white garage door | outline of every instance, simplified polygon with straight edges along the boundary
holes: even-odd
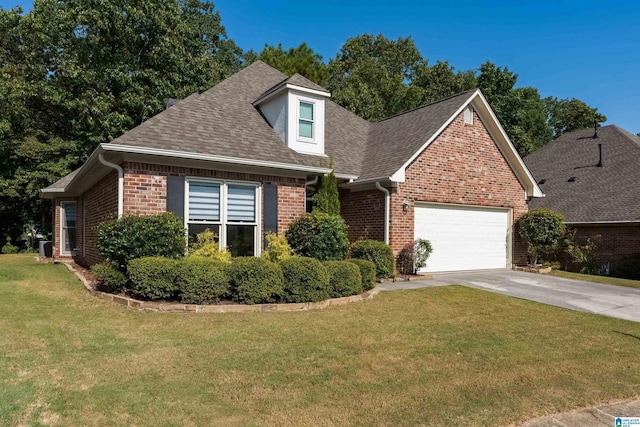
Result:
[[[508,260],[509,240],[509,210],[474,207],[466,207],[447,205],[426,204],[415,206],[415,238],[424,238],[430,241],[433,247],[433,251],[427,262],[427,267],[421,271],[428,272],[485,269],[506,268]]]

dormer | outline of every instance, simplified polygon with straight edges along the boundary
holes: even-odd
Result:
[[[324,146],[325,132],[325,99],[330,97],[330,93],[323,88],[298,74],[294,75],[270,89],[258,98],[253,104],[258,109],[281,139],[286,146],[300,153],[325,156]]]

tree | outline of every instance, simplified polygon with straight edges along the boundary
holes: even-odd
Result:
[[[329,75],[328,69],[326,64],[322,62],[322,56],[316,53],[303,42],[299,47],[294,48],[284,51],[280,43],[277,47],[266,45],[257,58],[261,60],[282,72],[290,76],[297,73],[322,86],[326,86]]]
[[[554,97],[548,97],[543,100],[549,124],[553,130],[554,137],[558,137],[564,133],[587,128],[593,128],[596,124],[606,122],[607,117],[597,112],[597,108],[592,108],[582,101],[575,98],[569,99],[558,99]]]
[[[564,217],[561,213],[555,212],[545,208],[540,208],[529,211],[522,215],[518,221],[518,227],[520,235],[527,245],[529,254],[531,255],[532,264],[537,264],[539,257],[553,252],[561,241],[565,233]]]
[[[31,11],[25,15],[21,9],[0,11],[0,235],[16,232],[27,220],[50,221],[50,204],[38,198],[39,189],[52,183],[82,163],[98,144],[109,141],[162,110],[168,97],[180,98],[207,89],[242,66],[241,50],[227,37],[211,2],[196,0],[124,0],[117,2],[102,0],[36,0]]]
[[[322,212],[331,215],[340,215],[340,206],[339,193],[336,178],[333,169],[328,175],[320,177],[317,191],[313,198],[314,211]]]
[[[547,121],[544,104],[537,90],[531,87],[519,88],[514,88],[518,76],[507,68],[501,68],[490,62],[481,65],[477,79],[479,87],[494,111],[519,154],[524,156],[546,144],[551,140],[552,134]]]
[[[429,66],[426,61],[419,65],[416,71],[415,79],[411,82],[412,86],[421,88],[421,104],[428,104],[457,94],[476,87],[477,83],[476,77],[474,72],[470,70],[456,73],[454,67],[450,65],[447,61],[437,61],[435,65]]]
[[[375,121],[402,112],[420,105],[421,97],[419,88],[409,85],[414,78],[418,68],[424,61],[411,38],[401,38],[390,40],[381,35],[376,36],[365,34],[347,40],[336,57],[329,62],[329,79],[328,88],[332,94],[332,99],[339,104],[365,119]]]

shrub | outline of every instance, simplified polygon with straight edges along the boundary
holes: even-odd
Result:
[[[412,244],[408,245],[400,251],[398,257],[397,268],[401,274],[416,274],[420,268],[426,267],[428,258],[433,250],[432,246],[429,240],[423,239],[416,239]]]
[[[207,258],[192,257],[181,260],[178,264],[175,281],[180,297],[181,302],[189,304],[206,304],[219,302],[221,298],[229,293],[229,279],[226,270],[227,264]]]
[[[329,280],[330,296],[333,298],[343,297],[362,293],[363,289],[362,282],[362,277],[358,266],[348,261],[327,261],[323,263],[329,275]]]
[[[625,278],[629,279],[640,280],[640,254],[636,254],[628,257],[622,260],[616,267],[613,274],[617,277]]]
[[[192,256],[210,259],[226,263],[231,262],[231,253],[226,250],[226,248],[220,249],[215,235],[208,227],[206,230],[196,235],[196,242],[191,245],[188,256],[192,257]]]
[[[319,182],[316,194],[313,197],[313,210],[316,211],[332,215],[340,215],[340,206],[339,193],[336,178],[333,169],[329,175],[319,177]]]
[[[571,260],[578,268],[578,272],[584,274],[596,274],[599,269],[596,258],[597,245],[596,241],[600,239],[600,235],[591,236],[586,239],[586,244],[582,245],[579,244],[575,236],[577,230],[568,231],[564,240],[565,249]]]
[[[343,259],[348,249],[349,244],[347,236],[347,227],[344,221],[340,216],[327,214],[320,212],[314,212],[302,216],[292,223],[289,228],[285,233],[286,238],[292,248],[294,253],[300,256],[316,258],[321,261],[332,260],[339,260]]]
[[[367,291],[375,287],[376,273],[376,267],[374,263],[368,260],[360,259],[350,259],[349,261],[353,263],[359,267],[362,280],[362,287],[363,291]]]
[[[184,256],[185,246],[185,230],[182,220],[172,213],[162,213],[157,215],[141,216],[126,216],[119,219],[111,220],[101,223],[98,227],[98,239],[96,245],[102,257],[113,264],[123,272],[127,272],[127,266],[131,260],[138,258],[156,256],[171,258],[175,259]]]
[[[131,260],[128,265],[129,289],[132,295],[149,300],[165,300],[174,299],[178,289],[175,283],[177,265],[177,261],[173,259],[162,257],[144,257]]]
[[[251,257],[239,257],[233,259],[228,269],[230,280],[232,298],[237,301],[249,304],[262,303],[269,303],[277,301],[283,291],[283,276],[282,271],[279,265],[263,258]]]
[[[91,272],[95,275],[99,282],[99,286],[98,289],[105,292],[109,292],[113,293],[121,291],[125,287],[127,280],[124,274],[107,263],[99,263],[101,264],[96,264],[91,267]]]
[[[3,254],[14,254],[18,252],[18,247],[12,245],[10,236],[6,236],[6,244],[1,248],[0,252]]]
[[[539,257],[550,254],[557,248],[565,233],[564,218],[562,214],[550,210],[546,208],[540,208],[529,211],[522,215],[518,221],[518,227],[520,235],[527,245],[529,254],[531,255],[532,264],[537,264]]]
[[[353,243],[351,247],[351,257],[358,259],[365,259],[373,262],[376,267],[376,277],[385,278],[393,278],[395,275],[395,263],[393,251],[391,246],[382,242],[373,240],[360,240]]]
[[[279,236],[272,232],[268,232],[265,236],[267,243],[267,247],[261,256],[273,262],[279,262],[289,258],[292,256],[292,249],[287,241],[285,236],[281,235]]]
[[[280,262],[284,278],[284,286],[283,299],[287,302],[293,303],[321,301],[329,298],[330,294],[329,289],[329,274],[323,264],[315,258],[301,257],[293,257]]]

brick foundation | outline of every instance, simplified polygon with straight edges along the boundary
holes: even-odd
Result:
[[[626,257],[640,253],[640,224],[633,224],[619,225],[571,225],[570,227],[576,230],[575,238],[578,244],[585,245],[588,238],[595,238],[596,248],[596,259],[599,265],[610,263],[613,268]]]

